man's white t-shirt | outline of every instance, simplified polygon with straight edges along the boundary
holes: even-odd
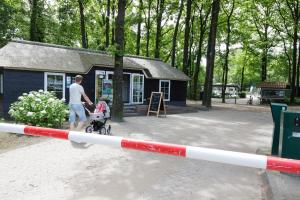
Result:
[[[69,92],[70,90],[70,95],[69,104],[81,104],[81,96],[84,92],[84,91],[83,87],[80,84],[74,83],[70,85]]]

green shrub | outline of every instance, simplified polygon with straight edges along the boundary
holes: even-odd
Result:
[[[44,127],[60,127],[64,121],[69,112],[67,105],[63,102],[66,100],[61,100],[57,98],[53,92],[48,92],[41,90],[37,91],[33,91],[28,94],[23,92],[23,95],[19,97],[17,101],[11,104],[9,112],[10,115],[15,121],[27,124]]]
[[[299,97],[295,97],[294,103],[298,105],[300,104],[300,98]]]

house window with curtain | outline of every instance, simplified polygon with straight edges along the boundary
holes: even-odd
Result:
[[[166,101],[170,101],[170,80],[160,80],[159,87],[159,91],[162,92],[163,92],[164,96],[164,100]]]
[[[44,90],[47,91],[54,91],[56,95],[59,99],[65,99],[65,74],[63,73],[45,73],[44,86]]]

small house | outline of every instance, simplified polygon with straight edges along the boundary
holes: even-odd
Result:
[[[5,117],[8,117],[9,106],[21,95],[25,92],[42,89],[46,91],[54,91],[58,97],[64,99],[68,102],[69,96],[69,86],[74,82],[74,78],[77,74],[81,74],[84,78],[82,85],[85,89],[86,94],[96,103],[101,96],[112,98],[113,93],[112,89],[114,69],[114,60],[112,56],[105,52],[42,43],[16,40],[10,42],[0,50],[0,87],[1,99],[0,106]],[[133,105],[146,104],[146,100],[150,98],[151,92],[156,91],[163,92],[166,104],[177,105],[186,105],[187,85],[189,78],[182,72],[172,67],[168,64],[158,59],[136,56],[125,56],[123,60],[124,66],[122,93],[123,101],[125,105]]]
[[[273,100],[277,100],[280,101],[284,100],[285,97],[289,97],[290,95],[290,89],[287,89],[287,84],[283,82],[262,82],[256,86],[260,89],[261,101],[264,102],[269,102]]]

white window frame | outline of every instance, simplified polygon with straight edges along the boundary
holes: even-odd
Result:
[[[144,102],[144,75],[142,74],[135,73],[131,73],[130,76],[130,80],[131,78],[130,83],[130,103],[133,104],[143,104]],[[142,102],[133,102],[133,80],[134,76],[138,76],[142,77]]]
[[[65,73],[59,73],[45,72],[44,75],[44,91],[47,91],[47,85],[48,75],[56,75],[63,76],[63,97],[61,98],[65,99],[65,89],[66,85],[65,80]]]
[[[164,97],[164,101],[170,101],[171,91],[171,81],[169,80],[159,80],[159,92],[163,92],[161,90],[161,83],[164,82],[168,82],[169,84],[168,94],[168,98],[166,100]]]

